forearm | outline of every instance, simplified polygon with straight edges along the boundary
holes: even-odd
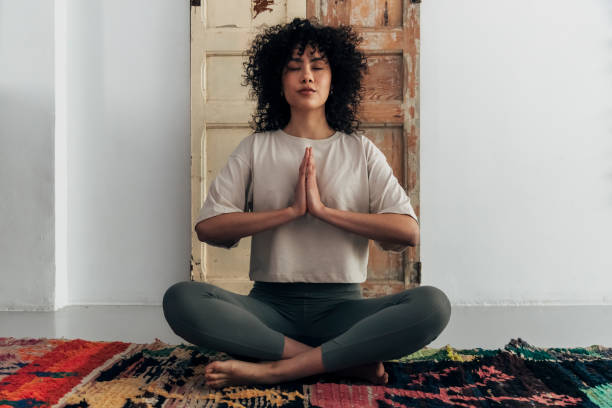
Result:
[[[407,215],[391,213],[379,214],[362,213],[335,209],[326,206],[318,218],[338,227],[356,234],[378,241],[411,246],[417,245],[419,241],[419,227],[417,222],[411,217]]]
[[[218,243],[229,242],[233,242],[245,236],[249,236],[254,234],[277,226],[293,220],[297,217],[290,207],[284,209],[256,212],[238,212],[222,214],[205,220],[197,224],[195,229],[199,239],[203,242],[214,242]]]

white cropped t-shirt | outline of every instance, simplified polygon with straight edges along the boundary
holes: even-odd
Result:
[[[249,211],[259,212],[285,208],[292,205],[300,166],[306,147],[312,146],[316,165],[317,182],[321,200],[327,207],[360,213],[395,213],[408,215],[418,220],[409,198],[395,176],[385,156],[375,144],[362,134],[348,134],[338,131],[329,138],[317,140],[292,136],[279,129],[274,131],[256,132],[244,138],[230,155],[227,162],[212,182],[195,223],[225,213]],[[366,280],[368,256],[368,238],[358,235],[325,222],[307,213],[299,218],[279,226],[252,235],[249,276],[252,281],[279,282],[317,282],[360,283]],[[399,253],[408,247],[396,246],[389,249]],[[227,245],[218,245],[229,249],[238,245],[239,240]]]

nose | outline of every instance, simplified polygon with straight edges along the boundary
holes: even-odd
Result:
[[[302,82],[306,83],[307,82],[313,82],[313,78],[311,69],[307,66],[305,67],[304,68],[303,73]]]

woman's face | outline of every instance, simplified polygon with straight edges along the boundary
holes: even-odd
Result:
[[[288,103],[293,109],[308,110],[324,107],[325,103],[328,98],[331,84],[331,70],[327,58],[322,56],[318,51],[307,45],[304,50],[303,55],[299,56],[297,47],[293,51],[292,56],[287,65],[283,70],[282,81],[282,85],[284,96]],[[306,88],[310,88],[314,91],[301,91]]]

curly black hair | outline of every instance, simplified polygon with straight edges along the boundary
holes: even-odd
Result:
[[[263,32],[256,35],[251,46],[246,52],[248,59],[243,65],[245,72],[243,86],[251,85],[250,97],[257,99],[257,108],[249,125],[258,132],[280,129],[286,126],[290,119],[290,107],[285,98],[281,95],[283,70],[288,63],[294,49],[297,48],[300,56],[308,44],[327,58],[332,72],[330,94],[325,105],[325,115],[330,128],[349,134],[359,129],[359,121],[355,116],[363,95],[361,84],[364,74],[367,70],[367,58],[355,48],[363,41],[349,26],[332,27],[320,25],[314,17],[310,19],[295,18],[292,22],[268,27]]]

